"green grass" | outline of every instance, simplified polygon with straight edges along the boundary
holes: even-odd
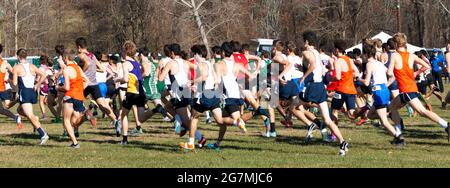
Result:
[[[69,139],[60,137],[63,131],[61,124],[55,124],[43,123],[44,128],[49,132],[51,138],[46,146],[37,146],[39,141],[38,135],[32,133],[30,122],[24,121],[25,130],[17,130],[13,121],[0,117],[0,167],[38,168],[43,167],[82,168],[101,168],[105,167],[116,168],[128,167],[133,168],[164,168],[168,167],[179,168],[197,167],[208,168],[301,168],[305,167],[346,168],[352,167],[359,168],[385,167],[390,168],[406,167],[433,168],[450,168],[450,145],[442,128],[426,119],[419,117],[415,118],[405,118],[407,147],[400,149],[388,144],[392,140],[384,130],[367,125],[362,127],[355,127],[353,123],[347,122],[342,123],[341,129],[351,145],[350,151],[346,157],[338,157],[338,144],[323,144],[318,140],[308,146],[305,142],[306,127],[297,121],[294,129],[286,129],[278,125],[279,138],[273,139],[264,139],[259,136],[262,131],[261,120],[257,119],[250,122],[248,135],[242,135],[237,128],[230,128],[221,152],[206,150],[198,150],[194,152],[184,152],[177,147],[178,143],[187,139],[175,136],[171,124],[161,122],[158,116],[144,124],[145,135],[138,137],[131,137],[129,146],[121,146],[117,144],[121,139],[114,137],[114,130],[106,120],[99,121],[99,129],[93,129],[86,123],[81,129],[81,149],[75,150],[68,148],[70,143]],[[216,138],[218,131],[217,127],[203,124],[200,127],[201,132],[211,139]],[[440,104],[432,97],[434,110],[446,120],[450,120],[449,112],[439,109]],[[401,114],[406,117],[404,109]],[[321,136],[317,132],[316,139]]]

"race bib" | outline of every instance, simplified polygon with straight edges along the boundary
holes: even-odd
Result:
[[[377,91],[381,90],[381,86],[377,85],[377,86],[372,87],[372,91]]]
[[[335,93],[333,98],[336,99],[340,100],[341,98],[342,100],[342,95],[338,93]]]

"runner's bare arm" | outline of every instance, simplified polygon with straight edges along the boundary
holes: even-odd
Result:
[[[307,61],[309,65],[308,69],[307,70],[304,75],[300,81],[301,84],[309,75],[313,73],[313,72],[317,65],[318,66],[320,66],[316,64],[316,62],[315,57],[313,53],[309,51],[305,51],[304,53],[303,51],[303,56]]]
[[[56,86],[56,90],[62,92],[66,92],[70,90],[70,77],[71,79],[70,74],[72,70],[73,72],[73,68],[71,67],[67,67],[67,69],[66,67],[62,73],[64,77],[64,78],[68,78],[64,80],[64,85],[62,86],[58,85]]]
[[[96,70],[97,72],[104,73],[106,71],[104,67],[105,66],[102,66],[100,62],[99,62],[95,56],[93,57],[95,62],[96,62],[97,69]]]
[[[142,64],[143,72],[143,76],[146,77],[150,76],[151,72],[151,66],[150,62],[149,62],[145,60],[143,60]]]
[[[128,83],[129,79],[128,77],[129,67],[133,65],[129,64],[131,63],[127,61],[122,64],[123,68],[122,69],[123,73],[123,77],[122,78],[118,78],[114,80],[117,83],[118,82],[122,84]]]
[[[358,75],[358,81],[362,82],[365,86],[370,86],[371,79],[372,77],[374,67],[372,62],[371,64],[370,62],[368,63],[367,64],[365,75],[365,79],[361,79]]]
[[[335,62],[334,66],[335,70],[335,76],[334,81],[340,81],[342,78],[342,66],[341,66],[344,60],[340,58],[336,61]]]
[[[413,58],[415,63],[417,63],[422,66],[416,73],[415,71],[415,77],[428,70],[431,68],[429,64],[422,59],[417,56],[413,54],[412,53],[412,58]]]
[[[399,55],[397,54],[392,54],[391,58],[391,62],[388,68],[387,73],[387,74],[389,78],[388,86],[392,85],[392,84],[396,79],[394,73],[395,66],[396,62],[396,57]]]
[[[17,87],[18,83],[18,66],[20,65],[15,65],[13,69],[13,81],[12,83],[14,87]]]
[[[35,65],[31,64],[30,65],[31,69],[36,73],[37,78],[39,78],[39,79],[35,86],[35,90],[38,91],[38,88],[39,90],[42,84],[46,79],[46,75],[45,74],[42,70],[37,68]]]
[[[164,81],[166,77],[166,75],[167,77],[169,73],[172,68],[172,67],[174,63],[175,62],[170,61],[172,62],[167,63],[165,67],[162,70],[160,75],[159,73],[158,80],[160,81]]]

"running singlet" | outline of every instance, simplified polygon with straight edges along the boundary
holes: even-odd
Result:
[[[311,49],[313,50],[309,50],[314,54],[315,59],[316,67],[313,71],[313,73],[309,75],[305,78],[305,85],[312,82],[317,83],[323,82],[323,75],[322,77],[323,71],[323,66],[321,66],[322,61],[321,61],[319,52],[315,49]],[[304,68],[303,72],[307,73],[308,66],[303,65],[303,70]]]
[[[246,70],[249,70],[249,62],[247,58],[244,54],[239,53],[235,53],[234,55],[233,53],[233,56],[235,63],[241,64]],[[237,77],[238,80],[242,80],[242,79],[246,78],[245,74],[241,73],[239,73]]]
[[[348,67],[348,71],[347,72],[343,72],[342,70],[341,76],[341,80],[337,81],[337,83],[338,87],[337,87],[336,91],[341,93],[353,95],[357,94],[357,93],[354,82],[354,72],[352,68],[350,58],[347,56],[342,56],[338,58],[340,58],[344,59]]]
[[[291,71],[291,79],[298,79],[303,77],[303,72],[302,72],[296,68],[300,65],[301,65],[302,61],[300,57],[295,55],[292,55],[287,57],[290,63],[292,63]]]
[[[374,71],[372,75],[372,81],[373,85],[380,85],[387,84],[388,82],[386,74],[387,70],[387,68],[379,61],[376,60],[372,63],[374,63]]]
[[[149,76],[148,77],[144,77],[144,88],[147,96],[154,94],[158,92],[157,83],[155,76],[156,76],[156,67],[158,66],[153,63],[149,62],[149,63],[151,67],[151,71]]]
[[[224,59],[223,61],[225,62],[227,68],[227,72],[225,76],[222,77],[223,84],[226,91],[226,97],[232,99],[239,99],[241,98],[239,86],[236,80],[237,78],[234,74],[234,63],[235,62]]]
[[[31,74],[30,65],[29,63],[24,63],[26,64],[22,64],[25,71],[25,76],[23,76],[19,77],[19,90],[30,89],[34,89],[34,85],[36,76]]]
[[[6,85],[5,81],[6,73],[5,73],[0,70],[0,92],[2,92],[6,91]],[[0,66],[2,66],[4,62],[3,59],[0,58]]]
[[[96,57],[91,53],[89,52],[84,54],[89,58],[89,66],[85,72],[86,77],[89,79],[89,86],[93,86],[98,85],[97,78],[96,79],[97,69],[96,60],[94,58]]]
[[[128,82],[127,93],[138,94],[136,95],[144,94],[143,81],[139,63],[136,61],[127,61],[129,62],[133,65],[133,69],[128,73]]]
[[[409,60],[410,54],[407,52],[397,52],[401,55],[402,59],[402,69],[398,70],[399,69],[394,68],[394,75],[398,82],[399,88],[400,93],[413,93],[418,92],[418,88],[415,79],[414,75],[414,71],[409,65]]]
[[[76,72],[76,76],[74,79],[70,79],[70,89],[65,94],[65,96],[78,100],[83,101],[85,100],[84,93],[84,83],[83,79],[81,75],[81,69],[78,65],[74,64],[69,64],[68,67],[72,67]]]

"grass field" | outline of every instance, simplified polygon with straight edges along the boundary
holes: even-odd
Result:
[[[350,143],[350,151],[346,157],[338,157],[338,144],[323,144],[318,140],[308,146],[305,142],[306,127],[297,121],[294,129],[286,129],[278,125],[279,138],[273,139],[264,139],[259,136],[263,130],[259,119],[252,120],[249,126],[249,134],[243,136],[237,128],[230,128],[221,152],[206,150],[198,150],[194,152],[184,152],[177,147],[178,143],[187,139],[175,136],[171,124],[160,122],[160,115],[144,124],[145,135],[138,137],[131,137],[129,146],[121,146],[117,144],[121,139],[114,137],[114,131],[107,120],[100,120],[98,129],[94,129],[86,124],[81,128],[81,149],[76,150],[68,148],[70,140],[61,136],[63,131],[61,124],[55,124],[43,123],[44,128],[49,132],[50,140],[46,146],[37,146],[39,140],[38,135],[34,134],[29,121],[24,121],[25,130],[17,130],[14,122],[3,117],[0,118],[0,167],[38,168],[43,167],[82,168],[101,168],[105,167],[116,168],[128,167],[133,168],[164,168],[168,167],[177,168],[270,168],[274,167],[287,168],[319,167],[330,168],[366,168],[381,167],[394,168],[401,167],[450,168],[450,144],[443,129],[428,120],[419,117],[415,118],[405,118],[407,147],[400,149],[388,144],[392,140],[383,129],[372,127],[369,123],[362,127],[355,127],[353,123],[348,122],[341,123],[341,128],[345,136]],[[218,127],[201,124],[200,131],[212,140],[217,137]],[[440,110],[440,104],[432,97],[434,110],[446,120],[450,120],[449,111]],[[316,139],[321,136],[317,132]],[[401,115],[406,115],[404,110]],[[36,105],[35,111],[39,110]]]

